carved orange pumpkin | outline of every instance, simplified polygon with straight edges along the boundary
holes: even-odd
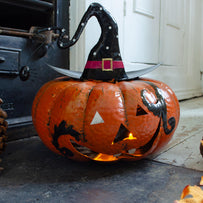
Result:
[[[61,33],[58,40],[58,45],[62,48],[67,48],[73,45],[78,40],[81,33],[90,17],[95,16],[98,20],[102,30],[100,38],[98,42],[90,52],[85,68],[82,74],[75,72],[54,67],[51,67],[62,73],[66,72],[69,77],[59,78],[44,85],[36,95],[33,105],[32,113],[34,126],[45,145],[55,152],[76,160],[116,161],[120,159],[135,160],[143,158],[161,149],[171,138],[177,126],[179,118],[179,105],[176,97],[172,90],[166,85],[158,81],[146,79],[138,79],[139,76],[156,68],[156,66],[140,71],[125,72],[118,44],[118,28],[116,23],[106,10],[99,3],[92,3],[84,15],[73,38],[69,41],[63,41],[64,34]]]
[[[72,159],[84,161],[90,159],[100,161],[115,161],[121,159],[137,160],[145,157],[159,150],[169,142],[177,126],[179,119],[179,105],[176,97],[172,90],[166,85],[158,81],[146,79],[139,79],[131,81],[121,81],[116,83],[96,81],[89,81],[83,82],[78,80],[74,80],[67,77],[63,77],[50,82],[44,85],[36,95],[33,105],[32,113],[34,126],[45,145],[55,152]]]

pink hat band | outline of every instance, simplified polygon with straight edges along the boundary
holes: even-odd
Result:
[[[103,71],[113,71],[115,69],[124,69],[124,66],[122,61],[113,61],[113,59],[111,58],[103,58],[102,61],[87,61],[86,66],[85,64],[85,69],[101,69]]]

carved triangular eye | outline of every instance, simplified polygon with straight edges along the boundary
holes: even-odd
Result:
[[[130,132],[123,124],[121,124],[118,132],[113,142],[114,143],[116,143],[123,140],[129,136]]]
[[[136,116],[140,116],[148,114],[147,113],[139,104],[137,107],[137,111]]]
[[[104,121],[100,114],[97,112],[96,111],[94,118],[92,120],[90,125],[92,125],[104,123]]]

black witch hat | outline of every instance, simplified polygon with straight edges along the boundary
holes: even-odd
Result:
[[[69,76],[73,78],[84,80],[96,80],[109,81],[113,80],[117,81],[133,79],[138,77],[141,75],[151,71],[160,65],[153,66],[149,68],[143,70],[130,72],[131,73],[126,73],[124,67],[120,52],[118,38],[118,28],[117,24],[108,11],[104,7],[97,3],[92,3],[87,10],[83,16],[75,33],[72,39],[66,42],[61,34],[58,40],[58,46],[61,48],[67,48],[75,44],[78,40],[88,21],[92,16],[96,17],[100,25],[101,29],[101,35],[98,42],[91,50],[86,64],[83,73],[61,69],[56,67],[50,66],[57,71],[61,73]]]

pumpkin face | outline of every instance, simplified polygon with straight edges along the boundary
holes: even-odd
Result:
[[[116,161],[121,159],[134,160],[141,159],[159,150],[169,142],[177,126],[179,119],[179,105],[176,97],[172,90],[166,85],[158,81],[146,79],[140,79],[129,81],[123,81],[114,83],[97,81],[88,81],[84,82],[65,77],[57,79],[46,84],[40,89],[35,98],[33,105],[32,113],[34,126],[45,145],[55,152],[71,159],[83,161],[89,160],[102,161]]]

